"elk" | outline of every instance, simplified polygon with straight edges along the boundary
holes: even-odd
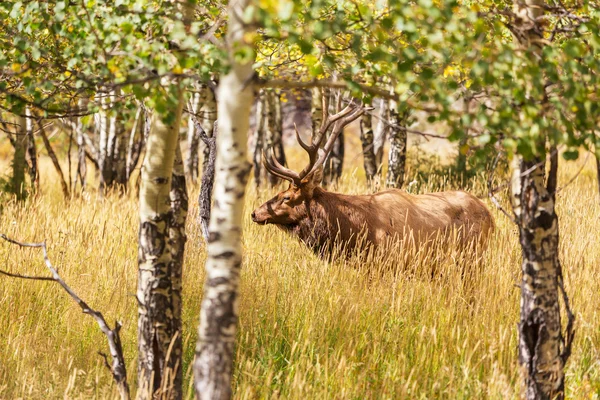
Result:
[[[450,236],[452,232],[459,232],[459,239],[462,244],[474,243],[485,246],[489,235],[494,226],[493,218],[484,203],[471,194],[461,191],[453,191],[415,195],[410,194],[398,189],[392,189],[368,195],[348,195],[330,192],[320,186],[323,173],[323,165],[337,137],[347,125],[365,113],[365,108],[351,103],[339,113],[329,116],[324,99],[322,125],[310,144],[303,142],[296,128],[296,136],[299,144],[308,153],[309,163],[299,174],[279,164],[271,152],[271,161],[263,154],[263,164],[270,173],[290,182],[289,187],[253,211],[251,215],[253,222],[260,224],[272,224],[297,237],[317,254],[326,258],[338,245],[347,250],[360,250],[366,247],[373,248],[383,245],[391,240],[411,239],[416,246],[421,246],[437,236]],[[332,127],[331,134],[325,144],[321,148],[326,132]]]

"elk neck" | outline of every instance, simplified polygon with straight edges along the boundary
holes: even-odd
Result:
[[[312,198],[305,203],[306,211],[305,217],[296,224],[289,226],[281,226],[287,231],[296,236],[316,253],[322,255],[332,250],[336,244],[345,246],[349,249],[355,248],[366,231],[367,241],[371,241],[371,233],[369,229],[369,203],[362,198],[365,196],[352,196],[329,192],[317,186],[314,190]]]

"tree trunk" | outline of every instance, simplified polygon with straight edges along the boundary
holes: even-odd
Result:
[[[259,188],[266,177],[266,173],[262,165],[262,155],[265,151],[265,156],[269,156],[266,150],[268,150],[264,144],[265,138],[266,114],[265,116],[266,102],[266,98],[267,94],[263,88],[258,93],[256,105],[256,121],[254,135],[253,165],[254,169],[254,179],[256,187]]]
[[[153,115],[147,145],[147,153],[142,167],[140,193],[140,222],[138,264],[139,264],[137,297],[139,305],[138,310],[138,380],[142,399],[150,399],[156,396],[163,398],[179,398],[181,388],[173,385],[178,372],[175,368],[181,368],[180,356],[169,349],[178,334],[174,329],[179,325],[174,307],[173,291],[179,290],[174,286],[172,266],[173,262],[170,246],[171,199],[170,195],[174,161],[179,141],[178,136],[183,105],[182,90],[176,83],[170,82],[170,90],[177,91],[178,104],[170,110],[174,115],[170,124],[166,124],[158,113]]]
[[[343,169],[343,162],[345,153],[344,130],[338,136],[335,141],[330,154],[324,166],[323,179],[323,185],[326,187],[338,181],[341,176]]]
[[[185,175],[180,145],[176,149],[170,194],[171,206],[171,219],[169,225],[169,242],[171,254],[171,275],[173,322],[172,331],[174,335],[169,368],[174,371],[173,384],[174,398],[180,398],[181,394],[183,379],[181,363],[183,359],[181,314],[182,316],[182,278],[185,244],[187,239],[185,229],[188,207],[188,198]]]
[[[134,123],[129,138],[129,142],[127,150],[126,163],[126,181],[128,182],[133,172],[137,166],[142,150],[145,144],[146,135],[144,133],[146,125],[146,113],[144,107],[140,106],[136,112]]]
[[[229,399],[232,395],[231,385],[235,342],[238,318],[239,283],[242,258],[241,233],[245,188],[251,165],[247,161],[247,138],[253,95],[252,84],[248,85],[253,75],[253,59],[248,59],[241,65],[234,55],[244,43],[244,35],[252,29],[252,25],[242,22],[240,15],[244,15],[250,0],[231,0],[228,6],[229,14],[227,39],[231,69],[220,81],[218,98],[219,106],[219,133],[217,139],[216,175],[214,196],[215,200],[210,223],[206,267],[206,278],[200,318],[199,336],[194,364],[195,390],[199,399]]]
[[[281,112],[281,107],[276,104],[280,101],[279,95],[275,93],[275,89],[265,91],[266,102],[265,100],[265,113],[266,117],[265,124],[265,137],[264,146],[265,150],[272,151],[278,161],[282,165],[286,165],[286,159],[282,141],[282,131],[280,130]],[[281,179],[272,174],[267,174],[270,185],[275,186]],[[276,114],[279,110],[279,115]]]
[[[390,117],[389,122],[391,124],[389,137],[390,145],[388,163],[388,168],[386,182],[386,186],[396,188],[400,188],[404,185],[404,180],[407,144],[407,133],[405,128],[406,118],[400,118],[398,111],[396,101],[390,101],[389,108]]]
[[[95,116],[95,122],[98,140],[97,150],[98,149],[97,159],[99,170],[99,187],[101,196],[104,194],[107,181],[110,180],[108,173],[110,166],[108,161],[108,157],[110,153],[108,148],[109,144],[110,126],[109,119],[107,113],[109,106],[109,100],[106,95],[102,95],[102,97],[96,97],[100,102],[100,111]]]
[[[551,163],[547,186],[544,187],[545,155],[526,161],[516,154],[511,162],[512,182],[512,205],[519,232],[522,255],[521,308],[519,327],[519,361],[523,367],[527,399],[564,399],[564,366],[570,354],[573,332],[572,326],[574,318],[569,307],[568,298],[564,289],[558,251],[559,240],[558,219],[555,209],[555,197],[558,156],[556,149],[551,152]],[[527,0],[514,6],[521,25],[519,40],[522,46],[531,50],[531,55],[541,59],[542,49],[539,21],[544,12],[545,4],[543,0]],[[568,319],[565,337],[562,330],[560,310],[559,294],[564,301]],[[537,148],[544,148],[543,137],[542,143],[538,143]]]
[[[379,116],[374,133],[374,148],[377,171],[378,175],[382,173],[383,154],[384,150],[385,142],[389,133],[390,129],[387,123],[390,118],[389,109],[390,111],[389,102],[384,99],[380,99],[378,115]]]
[[[74,123],[76,130],[76,141],[78,148],[77,156],[77,160],[78,160],[76,173],[73,186],[74,190],[76,190],[77,179],[79,179],[81,186],[81,191],[85,190],[87,181],[87,169],[85,149],[85,143],[83,125],[82,118],[78,117]]]
[[[203,85],[201,93],[200,123],[205,133],[211,138],[214,131],[214,125],[217,120],[218,111],[215,94],[211,88],[207,85]],[[204,175],[210,158],[210,149],[205,146],[203,150],[203,162],[202,169]]]
[[[26,152],[28,145],[27,118],[23,117],[18,117],[18,130],[15,136],[14,147],[15,151],[12,165],[13,169],[11,184],[12,191],[18,200],[23,200],[26,196],[27,191],[26,190],[25,171],[26,167]]]
[[[123,118],[120,113],[115,118],[115,122],[117,126],[117,134],[113,150],[112,161],[111,159],[113,170],[113,185],[123,192],[124,192],[128,182],[127,175],[127,159],[128,139],[123,121]]]
[[[203,173],[199,198],[199,212],[201,229],[205,242],[208,242],[209,234],[209,227],[212,203],[212,197],[215,173],[216,151],[216,139],[218,132],[218,124],[215,123],[212,135],[210,138],[202,129],[200,136],[209,152],[208,157],[205,163],[206,167]]]
[[[369,110],[361,117],[360,128],[360,134],[364,164],[364,166],[367,182],[372,183],[377,173],[377,164],[374,149],[374,141],[372,123],[372,116]]]
[[[312,138],[314,142],[315,136],[318,132],[323,122],[323,101],[322,97],[323,93],[322,89],[317,87],[311,89],[312,98],[311,99],[311,112],[312,134]]]
[[[199,133],[195,126],[194,118],[197,118],[200,110],[200,104],[201,96],[200,92],[194,92],[189,102],[189,111],[190,115],[188,119],[188,131],[187,136],[188,152],[186,162],[186,167],[187,173],[192,182],[196,183],[198,178],[199,168]],[[203,91],[203,88],[199,89]]]
[[[323,168],[323,185],[326,187],[337,181],[341,177],[344,155],[344,132],[342,131],[335,141],[332,150],[328,156]],[[342,110],[342,106],[343,95],[341,90],[335,90],[337,91],[330,90],[329,95],[330,99],[329,103],[330,113],[336,113]],[[330,135],[329,131],[326,135]]]
[[[29,107],[26,110],[26,114],[29,118],[26,119],[27,141],[27,154],[29,162],[29,172],[31,188],[32,190],[37,191],[39,188],[39,174],[37,152],[34,135],[33,122],[31,111]]]
[[[527,399],[564,399],[564,367],[570,352],[572,336],[572,315],[567,301],[566,307],[569,318],[566,340],[562,333],[559,299],[559,289],[563,295],[563,300],[568,301],[562,283],[562,272],[558,256],[559,233],[553,193],[548,190],[551,186],[555,189],[556,178],[549,177],[548,188],[544,186],[544,159],[525,161],[516,156],[512,164],[512,203],[518,227],[522,252],[521,313],[519,327],[519,361],[524,367]]]

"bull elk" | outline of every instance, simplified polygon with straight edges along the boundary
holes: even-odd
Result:
[[[336,138],[348,124],[360,117],[366,110],[351,103],[336,115],[328,115],[326,103],[323,108],[323,123],[310,145],[304,142],[296,129],[297,140],[309,156],[309,163],[299,174],[279,164],[271,152],[271,161],[263,154],[263,164],[270,173],[290,182],[289,187],[256,209],[251,215],[253,222],[260,224],[273,224],[297,237],[316,253],[321,256],[331,255],[333,249],[338,245],[349,250],[380,246],[389,241],[411,238],[418,247],[437,235],[448,235],[455,230],[459,231],[461,243],[465,244],[473,242],[485,246],[494,225],[492,216],[482,201],[467,192],[453,191],[415,195],[396,189],[392,189],[369,195],[348,195],[326,191],[320,185],[323,173],[323,166]],[[332,132],[325,145],[321,148],[326,132],[332,127]]]

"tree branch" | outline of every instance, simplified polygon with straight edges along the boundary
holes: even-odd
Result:
[[[36,277],[9,273],[4,271],[0,271],[4,275],[16,278],[46,281],[53,281],[59,284],[80,307],[84,314],[90,315],[97,323],[101,331],[107,338],[113,365],[109,366],[105,355],[105,362],[109,368],[118,387],[121,399],[126,400],[130,399],[129,385],[127,381],[126,366],[124,359],[121,341],[119,332],[122,326],[120,322],[115,322],[115,328],[111,329],[101,313],[93,309],[74,292],[64,281],[53,266],[49,258],[47,248],[45,241],[40,243],[28,243],[17,241],[8,237],[4,234],[0,234],[0,238],[10,243],[21,247],[38,248],[42,248],[45,265],[53,276],[49,277]]]

